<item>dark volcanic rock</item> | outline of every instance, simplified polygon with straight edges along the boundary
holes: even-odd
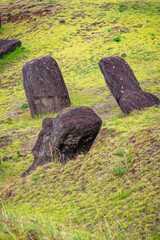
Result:
[[[34,157],[34,161],[30,168],[22,175],[24,176],[37,167],[37,166],[42,165],[53,160],[57,158],[61,162],[65,162],[70,159],[75,159],[78,154],[83,153],[87,153],[90,149],[100,129],[102,122],[96,113],[91,109],[87,107],[74,107],[64,110],[55,118],[48,118],[44,119],[42,124],[43,128],[39,134],[37,141],[32,151]]]
[[[53,151],[55,147],[56,148],[60,151],[62,159],[63,160],[75,158],[77,154],[84,153],[88,152],[100,129],[102,122],[101,120],[95,112],[91,109],[87,107],[73,107],[61,112],[55,119],[54,126],[53,124],[54,130],[54,134]]]
[[[63,19],[59,21],[61,22],[59,23],[65,23],[65,20]]]
[[[99,61],[99,66],[104,76],[106,83],[108,86],[112,94],[118,103],[120,99],[126,90],[133,91],[140,91],[141,89],[137,80],[132,70],[125,60],[122,58],[115,56],[111,56],[113,57],[108,57],[104,58]]]
[[[53,124],[54,118],[50,117],[46,117],[48,118],[43,119],[42,124],[42,129],[46,129],[51,127]]]
[[[104,76],[106,83],[110,90],[112,94],[121,108],[122,112],[126,114],[127,114],[134,109],[141,109],[159,104],[160,104],[160,100],[155,96],[150,93],[143,92],[140,87],[138,82],[132,70],[125,60],[124,59],[117,56],[111,56],[113,57],[108,57],[104,58],[99,61],[99,66]]]
[[[25,172],[21,175],[24,176],[28,174],[38,166],[42,165],[46,163],[51,162],[52,158],[52,147],[53,129],[54,118],[45,118],[42,123],[42,129],[39,134],[38,137],[38,138],[34,147],[32,150],[32,152],[34,156],[34,161],[33,163],[26,172]]]
[[[160,104],[160,100],[154,95],[150,93],[141,91],[125,91],[123,95],[120,99],[119,101],[119,105],[121,109],[124,114],[128,114],[134,109],[143,109],[148,107],[152,107],[152,106]]]
[[[126,54],[124,53],[120,56],[123,58],[127,57],[126,56]]]
[[[16,40],[1,40],[0,38],[0,57],[1,59],[3,55],[10,52],[14,51],[16,48],[17,47],[21,46],[21,41],[14,39]]]
[[[27,98],[32,118],[37,114],[62,110],[64,108],[70,106],[70,101],[67,89],[61,72],[56,61],[50,56],[44,56],[46,57],[41,57],[33,60],[25,64],[22,70],[23,74],[23,83]]]

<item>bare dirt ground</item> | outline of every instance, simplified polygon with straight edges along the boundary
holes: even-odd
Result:
[[[27,3],[23,1],[17,1],[17,5],[15,7],[15,3],[6,4],[6,3],[1,5],[0,10],[1,17],[1,21],[3,24],[9,22],[13,23],[14,22],[20,22],[24,20],[26,20],[29,22],[33,21],[34,19],[34,17],[39,16],[51,15],[53,12],[57,11],[60,7],[60,5],[50,5],[46,4],[41,1],[37,1],[34,3],[31,1]]]

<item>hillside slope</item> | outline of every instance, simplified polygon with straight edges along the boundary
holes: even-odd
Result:
[[[98,66],[98,62],[103,57],[126,54],[125,59],[133,70],[143,90],[148,91],[160,97],[159,56],[159,15],[160,3],[156,1],[91,1],[65,0],[21,1],[1,0],[2,25],[0,29],[1,39],[11,39],[16,38],[22,41],[22,47],[0,59],[0,161],[1,216],[0,221],[0,239],[140,239],[160,239],[160,233],[159,205],[160,199],[160,181],[159,177],[160,161],[160,107],[154,107],[141,111],[134,111],[127,117],[123,115],[109,91]],[[31,150],[34,145],[41,127],[43,118],[50,116],[55,117],[58,113],[41,115],[32,120],[28,107],[22,80],[22,68],[25,63],[35,58],[47,55],[51,55],[58,62],[68,89],[72,106],[89,106],[103,119],[103,125],[96,140],[88,154],[79,156],[75,161],[71,161],[64,165],[57,161],[42,166],[25,178],[21,178],[21,174],[30,166],[33,160]],[[61,20],[66,20],[62,24]]]

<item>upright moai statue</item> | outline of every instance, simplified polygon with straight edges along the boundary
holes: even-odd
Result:
[[[32,118],[33,117],[38,114],[42,114],[48,112],[60,111],[65,108],[70,106],[70,100],[68,92],[61,72],[56,61],[50,56],[45,56],[33,60],[25,64],[22,70],[23,76],[23,83],[30,110]]]

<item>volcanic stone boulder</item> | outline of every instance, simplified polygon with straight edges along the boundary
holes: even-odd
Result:
[[[83,153],[87,153],[90,149],[100,129],[102,122],[96,113],[91,109],[87,107],[74,107],[64,110],[55,118],[44,118],[42,125],[42,129],[38,136],[37,142],[32,150],[34,157],[34,161],[30,168],[21,176],[24,176],[29,173],[33,170],[38,166],[52,161],[58,158],[59,161],[64,163],[70,159],[75,159],[78,154]]]
[[[107,57],[100,60],[99,62],[99,66],[104,76],[106,83],[121,109],[124,114],[128,114],[134,109],[145,109],[143,108],[149,107],[160,104],[160,101],[157,97],[150,93],[144,92],[142,91],[136,78],[132,70],[125,60],[124,59],[117,56],[110,56],[112,57]]]
[[[21,41],[19,40],[13,39],[15,40],[7,40],[3,39],[2,41],[0,38],[0,58],[2,58],[4,54],[14,51],[16,48],[17,47],[21,46]]]
[[[30,110],[32,118],[33,117],[38,114],[42,114],[42,113],[58,111],[70,106],[70,101],[67,89],[61,72],[56,61],[50,56],[44,56],[46,57],[41,57],[33,60],[25,64],[22,70],[23,76],[23,83]]]

